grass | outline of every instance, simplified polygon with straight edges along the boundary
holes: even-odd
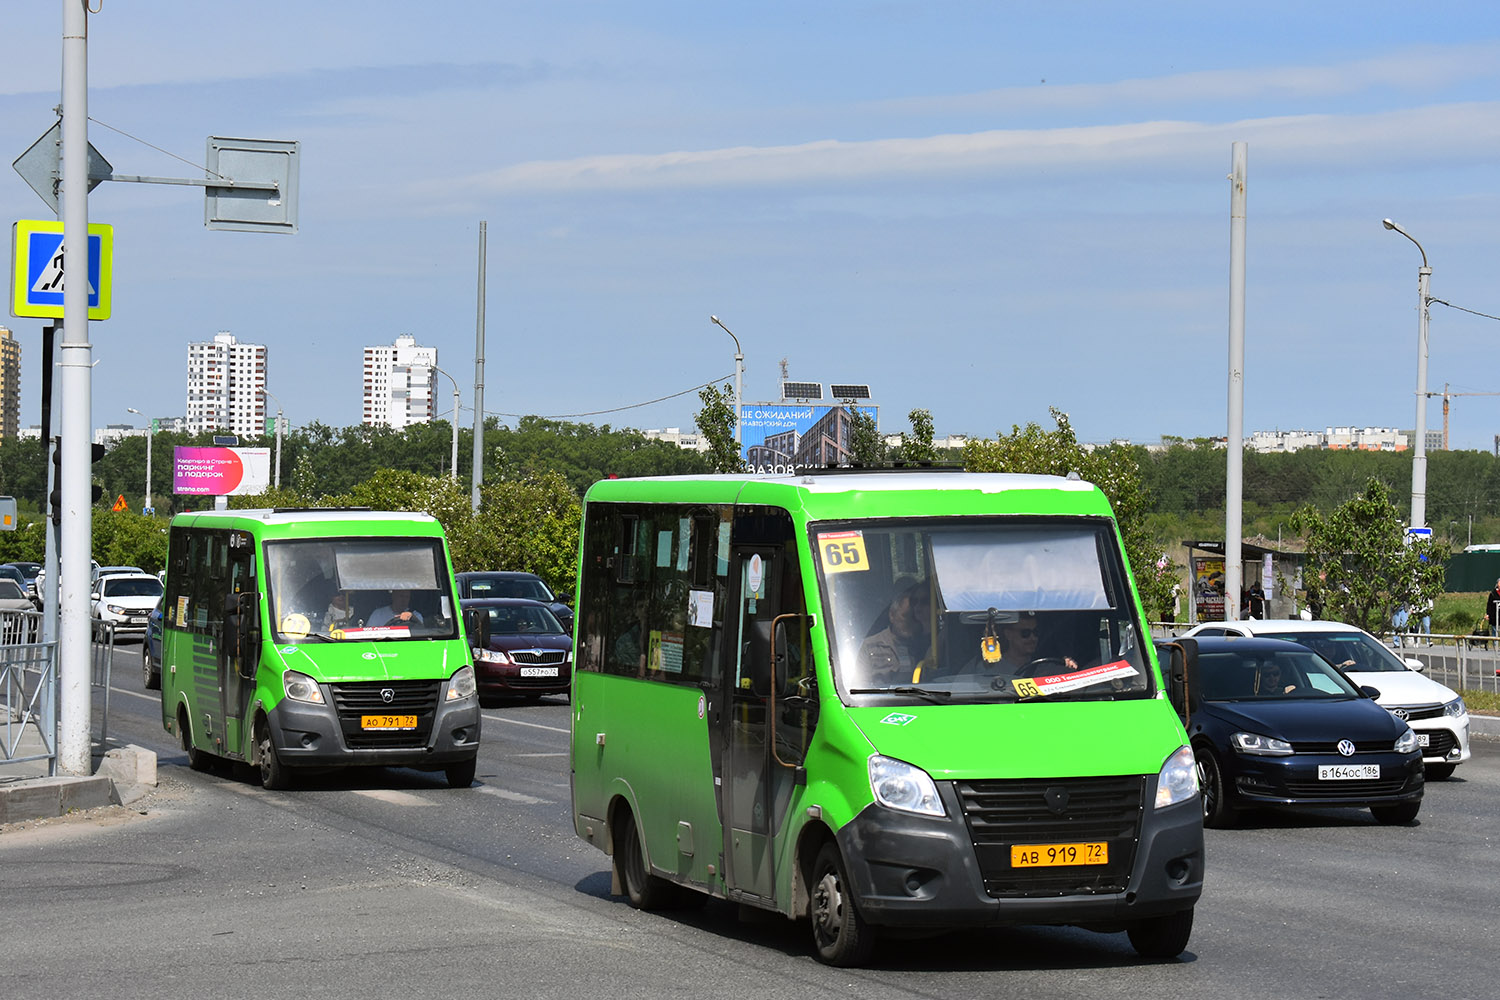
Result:
[[[1470,689],[1464,689],[1459,692],[1471,712],[1480,712],[1496,714],[1500,714],[1500,693]]]
[[[1446,593],[1439,595],[1434,603],[1432,618],[1432,632],[1440,634],[1469,635],[1484,615],[1487,592],[1472,593]]]

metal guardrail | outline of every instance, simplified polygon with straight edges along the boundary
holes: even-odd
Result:
[[[1500,693],[1500,637],[1431,633],[1387,633],[1378,637],[1401,658],[1413,657],[1424,663],[1424,675],[1457,691],[1465,690]],[[1167,623],[1155,622],[1151,624],[1152,637],[1158,639],[1180,635],[1192,627],[1184,623]]]
[[[56,642],[42,642],[44,616],[39,612],[0,611],[0,764],[48,760],[50,773],[55,773],[58,721],[58,675]],[[107,739],[111,684],[111,666],[115,644],[114,624],[96,619],[91,621],[92,636],[90,674],[91,688],[103,690],[99,740]]]

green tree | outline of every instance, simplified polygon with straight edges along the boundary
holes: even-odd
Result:
[[[873,415],[850,405],[847,409],[851,423],[850,457],[853,464],[866,467],[882,466],[887,460],[887,447],[879,431]]]
[[[1443,589],[1442,553],[1435,541],[1407,539],[1402,514],[1392,500],[1390,488],[1381,480],[1370,478],[1359,495],[1349,498],[1326,516],[1310,503],[1294,513],[1291,524],[1306,542],[1304,580],[1317,581],[1324,600],[1325,616],[1378,634],[1389,629],[1394,615],[1402,607],[1417,608],[1433,601]]]
[[[1048,432],[1032,421],[1023,428],[1014,424],[1010,436],[999,436],[994,440],[969,440],[964,449],[964,466],[969,471],[1024,473],[1066,476],[1072,472],[1099,487],[1111,503],[1140,596],[1147,610],[1158,613],[1171,602],[1171,586],[1176,574],[1157,571],[1157,565],[1164,555],[1162,546],[1149,527],[1150,497],[1143,484],[1135,449],[1125,445],[1085,448],[1078,442],[1067,415],[1054,407],[1049,410],[1057,428]]]
[[[935,460],[937,456],[933,441],[933,422],[930,411],[919,408],[911,410],[908,416],[912,430],[910,435],[903,431],[901,435],[901,442],[896,446],[893,457],[896,461],[909,464],[929,463]]]
[[[744,466],[739,445],[734,436],[735,420],[733,390],[727,382],[723,387],[707,385],[698,393],[703,405],[695,419],[696,427],[709,443],[708,458],[713,471],[721,473],[740,472]]]

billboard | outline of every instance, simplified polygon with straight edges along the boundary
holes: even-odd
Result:
[[[873,405],[851,406],[835,404],[744,403],[741,408],[742,457],[751,471],[756,473],[789,474],[804,468],[849,464],[853,424],[849,410],[869,415],[878,424],[878,407]]]
[[[264,491],[270,484],[270,448],[192,447],[174,447],[173,468],[173,493],[179,495],[199,495],[222,496],[256,494]]]

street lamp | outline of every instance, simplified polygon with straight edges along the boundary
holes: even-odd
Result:
[[[259,387],[259,391],[276,402],[277,410],[275,427],[276,443],[274,480],[273,485],[279,490],[280,482],[282,447],[282,405],[277,397],[263,387]]]
[[[742,397],[743,355],[738,339],[729,328],[722,323],[716,315],[710,315],[711,322],[718,326],[731,336],[736,346],[735,361],[735,438],[737,446],[742,443],[741,417]]]
[[[1382,223],[1385,228],[1399,233],[1415,244],[1422,256],[1422,264],[1419,270],[1419,323],[1415,437],[1412,477],[1411,528],[1425,527],[1426,447],[1425,436],[1426,430],[1428,339],[1428,306],[1430,301],[1428,293],[1431,271],[1425,251],[1419,242],[1391,219],[1385,218]]]
[[[458,442],[458,423],[460,403],[460,391],[456,379],[437,365],[428,363],[427,367],[433,371],[448,377],[453,384],[453,414],[451,423],[452,431],[452,438],[450,467],[450,476],[455,482],[457,478]]]
[[[146,452],[145,485],[145,505],[142,513],[149,514],[153,512],[151,488],[152,444],[154,429],[152,420],[136,408],[127,407],[127,412],[142,416],[147,420],[148,429]]]

